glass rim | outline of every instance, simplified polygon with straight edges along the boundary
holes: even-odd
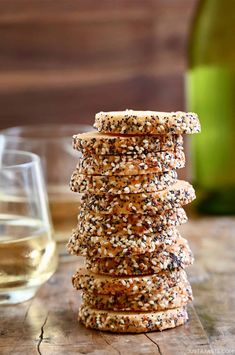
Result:
[[[77,128],[79,131],[79,127],[85,130],[86,129],[91,131],[92,127],[92,125],[86,124],[82,124],[70,123],[66,124],[64,123],[60,124],[54,123],[47,123],[45,124],[16,126],[10,127],[0,130],[0,136],[2,136],[6,138],[14,138],[18,140],[19,141],[40,141],[38,142],[45,141],[56,141],[63,140],[72,139],[72,136],[84,132],[76,132]],[[48,128],[56,130],[60,130],[72,128],[73,127],[75,128],[74,133],[66,135],[56,136],[58,137],[48,136],[45,137],[41,136],[34,136],[36,137],[30,136],[23,136],[12,133],[18,130],[26,133],[29,132],[38,132],[39,129],[45,130]]]
[[[0,158],[4,156],[6,154],[22,156],[28,157],[31,159],[30,161],[17,164],[14,164],[6,166],[1,166],[0,164],[0,171],[8,169],[14,169],[25,168],[33,165],[40,162],[40,157],[36,154],[29,152],[20,150],[16,150],[6,149],[5,151],[4,149],[0,155]]]

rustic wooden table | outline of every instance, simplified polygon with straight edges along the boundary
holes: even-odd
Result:
[[[34,299],[23,304],[0,308],[0,355],[17,354],[67,354],[160,354],[164,355],[207,354],[235,354],[235,218],[206,218],[193,220],[181,228],[183,235],[188,238],[195,255],[196,261],[189,271],[194,293],[194,302],[189,307],[190,321],[185,325],[168,331],[134,335],[124,335],[105,333],[86,329],[77,322],[77,311],[80,300],[79,293],[73,290],[70,281],[71,277],[78,263],[72,262],[61,264],[57,272],[40,290]]]

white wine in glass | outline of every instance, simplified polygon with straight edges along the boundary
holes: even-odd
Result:
[[[80,152],[73,150],[72,145],[72,138],[73,134],[82,133],[93,129],[91,126],[80,124],[47,124],[43,125],[27,126],[9,128],[0,132],[3,138],[3,143],[6,149],[14,149],[28,151],[37,154],[41,159],[46,186],[49,200],[49,204],[55,236],[60,257],[64,260],[72,260],[66,249],[66,245],[72,230],[76,226],[80,203],[80,195],[72,193],[69,188],[69,183],[71,175],[81,155]]]
[[[21,302],[33,297],[39,287],[50,278],[55,271],[57,266],[57,259],[56,244],[53,238],[51,223],[48,211],[47,198],[40,166],[40,160],[36,155],[24,152],[14,151],[4,151],[0,158],[0,304],[12,304]]]

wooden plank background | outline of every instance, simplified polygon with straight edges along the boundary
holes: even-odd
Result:
[[[184,108],[184,73],[186,66],[186,46],[188,31],[195,6],[196,0],[72,0],[0,0],[0,128],[16,125],[52,122],[73,122],[80,123],[93,121],[94,113],[101,110],[110,110],[130,108],[141,109],[175,110]]]

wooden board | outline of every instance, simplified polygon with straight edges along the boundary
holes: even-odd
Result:
[[[85,329],[82,325],[77,322],[77,311],[80,300],[79,292],[72,289],[71,282],[71,276],[79,263],[71,262],[61,264],[57,272],[40,290],[34,299],[23,304],[12,307],[4,307],[0,309],[0,355],[17,354],[103,354],[140,354],[181,355],[197,353],[224,353],[235,354],[235,280],[234,276],[235,268],[235,218],[204,218],[191,221],[182,227],[182,234],[189,239],[196,258],[195,264],[189,271],[195,298],[193,305],[189,306],[190,321],[185,325],[168,331],[134,335],[125,335],[113,334]]]

